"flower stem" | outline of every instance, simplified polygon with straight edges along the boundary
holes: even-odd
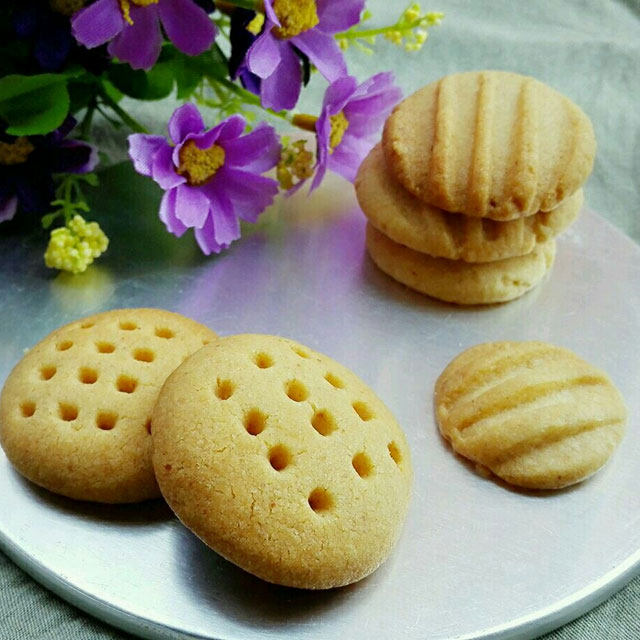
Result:
[[[121,120],[125,124],[136,133],[150,133],[146,127],[138,122],[123,109],[118,104],[111,96],[109,96],[104,87],[100,87],[99,92],[100,97],[103,103],[111,109]]]

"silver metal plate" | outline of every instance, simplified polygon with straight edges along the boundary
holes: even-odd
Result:
[[[74,503],[35,487],[18,476],[0,452],[0,541],[2,549],[36,579],[75,605],[123,629],[144,637],[241,639],[290,638],[532,638],[582,613],[615,591],[640,570],[640,429],[640,360],[636,346],[640,329],[640,247],[589,210],[559,240],[554,272],[539,287],[515,302],[483,308],[463,308],[442,304],[412,292],[384,276],[367,258],[363,249],[364,220],[349,189],[336,181],[310,200],[299,196],[280,204],[226,254],[209,260],[199,256],[190,238],[168,238],[154,215],[159,194],[125,168],[117,167],[103,175],[102,200],[95,204],[114,240],[108,256],[83,277],[52,277],[42,266],[36,238],[1,237],[0,381],[4,380],[25,349],[64,322],[104,309],[132,306],[158,306],[181,312],[225,334],[244,332],[274,333],[293,338],[342,362],[363,378],[393,411],[409,437],[415,472],[413,499],[403,535],[388,562],[370,577],[350,587],[326,592],[305,592],[268,585],[225,562],[179,524],[162,501],[118,507]],[[438,433],[433,417],[432,388],[441,370],[460,351],[481,341],[536,339],[566,346],[609,373],[625,397],[631,414],[627,436],[609,464],[590,480],[564,491],[537,493],[517,491],[478,475],[469,464],[454,456]],[[141,208],[130,212],[132,189]]]

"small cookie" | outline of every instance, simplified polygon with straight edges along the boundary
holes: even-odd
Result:
[[[53,492],[77,499],[109,503],[127,503],[160,497],[151,462],[150,416],[159,391],[166,378],[186,357],[217,336],[207,327],[178,314],[158,309],[122,309],[101,313],[73,322],[54,331],[26,353],[7,378],[0,399],[0,443],[10,461],[23,476]]]
[[[583,203],[583,193],[582,188],[558,205],[554,210],[503,222],[451,213],[427,204],[414,196],[394,180],[386,166],[381,148],[379,144],[371,151],[360,167],[355,183],[356,192],[360,206],[371,224],[392,240],[419,252],[452,260],[463,260],[469,262],[488,262],[530,253],[540,243],[554,237],[568,227],[576,218]]]
[[[579,482],[594,473],[608,460],[623,437],[627,412],[622,397],[607,375],[566,349],[542,342],[494,342],[475,346],[458,355],[444,370],[435,384],[435,408],[440,431],[458,453],[480,464],[511,484],[531,489],[557,489]]]
[[[592,170],[595,153],[595,137],[590,120],[579,107],[555,90],[532,78],[501,71],[477,71],[450,75],[421,89],[398,105],[387,120],[383,135],[384,151],[387,163],[399,182],[419,198],[441,209],[500,220],[510,220],[540,211],[549,211],[580,188]]]
[[[210,547],[235,564],[269,582],[301,588],[320,589],[350,584],[368,575],[382,563],[397,540],[407,511],[412,473],[409,450],[403,433],[386,406],[355,374],[333,360],[286,338],[263,335],[237,335],[221,339],[193,355],[166,380],[153,413],[153,463],[162,493],[181,521]]]
[[[393,241],[368,224],[366,234],[366,245],[370,256],[375,264],[389,276],[411,288],[435,298],[458,304],[488,304],[509,301],[522,295],[537,285],[551,268],[555,257],[555,239],[540,244],[529,254],[492,262],[474,263],[433,257],[424,253],[420,253]]]

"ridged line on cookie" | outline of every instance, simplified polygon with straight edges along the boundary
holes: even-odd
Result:
[[[541,432],[534,437],[517,443],[504,449],[494,456],[483,456],[482,463],[490,467],[504,464],[524,455],[528,454],[535,450],[541,450],[552,446],[568,438],[575,437],[587,432],[619,425],[623,422],[619,417],[614,416],[605,418],[582,420],[577,420],[569,424],[554,424],[546,426]]]
[[[536,360],[550,356],[555,357],[560,355],[556,350],[548,346],[543,346],[517,355],[498,356],[487,366],[476,370],[471,374],[463,379],[462,384],[450,391],[444,391],[442,400],[445,407],[450,410],[456,402],[464,398],[467,394],[475,391],[481,383],[485,389],[508,371],[530,366]]]
[[[436,100],[435,121],[436,125],[433,138],[433,146],[429,164],[429,174],[439,176],[440,189],[447,209],[453,207],[453,202],[451,196],[451,167],[456,165],[456,159],[452,150],[457,148],[451,142],[453,135],[453,116],[455,99],[454,76],[446,76],[437,83],[435,102]]]
[[[478,408],[475,402],[472,410],[472,414],[455,425],[455,430],[461,433],[473,425],[479,422],[516,408],[520,408],[544,399],[547,399],[556,394],[578,387],[600,385],[608,385],[606,378],[596,375],[583,375],[567,380],[553,380],[525,386],[507,397],[497,401],[491,401],[486,406]],[[478,404],[479,398],[475,398]]]
[[[493,115],[492,105],[495,100],[495,77],[485,73],[480,73],[477,78],[478,84],[476,99],[475,125],[471,158],[471,165],[469,169],[467,188],[467,209],[472,211],[485,209],[489,199],[492,186],[492,164],[493,156],[492,149]]]

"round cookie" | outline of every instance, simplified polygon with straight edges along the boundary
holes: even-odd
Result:
[[[249,572],[269,582],[300,588],[321,589],[350,584],[373,572],[389,554],[398,537],[407,512],[412,474],[409,450],[403,432],[386,406],[354,373],[328,357],[288,339],[265,335],[237,335],[220,339],[190,357],[166,380],[153,413],[153,463],[162,494],[181,521],[215,551]]]
[[[555,257],[555,239],[540,244],[529,254],[492,262],[474,263],[433,257],[424,253],[420,253],[393,241],[368,224],[366,232],[366,244],[368,252],[374,263],[389,276],[411,288],[438,299],[459,304],[488,304],[508,301],[519,297],[538,284],[551,268]]]
[[[420,89],[397,106],[386,121],[383,136],[384,153],[388,165],[400,183],[416,196],[438,208],[498,220],[509,220],[541,211],[550,211],[580,187],[591,172],[595,153],[595,137],[590,120],[579,107],[557,91],[532,78],[502,71],[475,71],[449,75]]]
[[[627,412],[622,397],[607,375],[566,349],[542,342],[496,342],[477,345],[461,353],[445,369],[435,384],[435,409],[440,431],[458,453],[476,462],[511,484],[531,489],[557,489],[579,482],[594,473],[608,460],[623,437]]]
[[[393,178],[386,166],[381,146],[377,144],[362,163],[355,181],[356,194],[361,208],[371,224],[390,239],[419,252],[452,260],[463,260],[469,262],[488,262],[531,253],[537,245],[554,237],[568,227],[576,218],[584,200],[582,188],[549,212],[539,212],[533,215],[503,222],[446,212],[430,205],[415,197]]]
[[[19,472],[33,482],[54,492],[75,499],[109,503],[129,503],[160,497],[151,462],[150,416],[159,391],[166,378],[186,357],[217,336],[207,327],[178,314],[158,309],[123,309],[104,312],[68,324],[54,331],[26,353],[7,378],[0,399],[0,443],[10,461]]]

